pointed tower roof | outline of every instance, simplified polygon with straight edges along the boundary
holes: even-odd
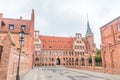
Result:
[[[93,34],[89,24],[88,15],[87,13],[87,30],[86,35]]]

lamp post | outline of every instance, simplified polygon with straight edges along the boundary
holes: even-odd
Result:
[[[20,68],[20,59],[22,46],[24,43],[24,34],[25,34],[23,30],[21,30],[20,35],[19,41],[20,43],[20,50],[19,54],[18,63],[17,71],[16,80],[20,80],[19,70]]]

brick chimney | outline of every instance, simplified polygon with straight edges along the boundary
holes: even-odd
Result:
[[[20,16],[20,20],[22,20],[22,16]]]

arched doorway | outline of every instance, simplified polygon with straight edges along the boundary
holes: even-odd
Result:
[[[76,65],[78,65],[78,59],[77,57],[75,61]]]
[[[85,61],[83,57],[81,60],[82,64],[81,62],[82,66],[85,66],[85,62],[83,61]]]
[[[60,60],[61,59],[57,58],[56,63],[56,65],[60,65]]]

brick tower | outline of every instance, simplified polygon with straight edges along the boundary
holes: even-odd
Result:
[[[88,15],[87,16],[87,30],[85,35],[86,43],[86,49],[87,51],[85,52],[90,52],[87,54],[91,54],[96,51],[95,47],[96,49],[94,42],[94,35],[91,29],[89,24]]]

